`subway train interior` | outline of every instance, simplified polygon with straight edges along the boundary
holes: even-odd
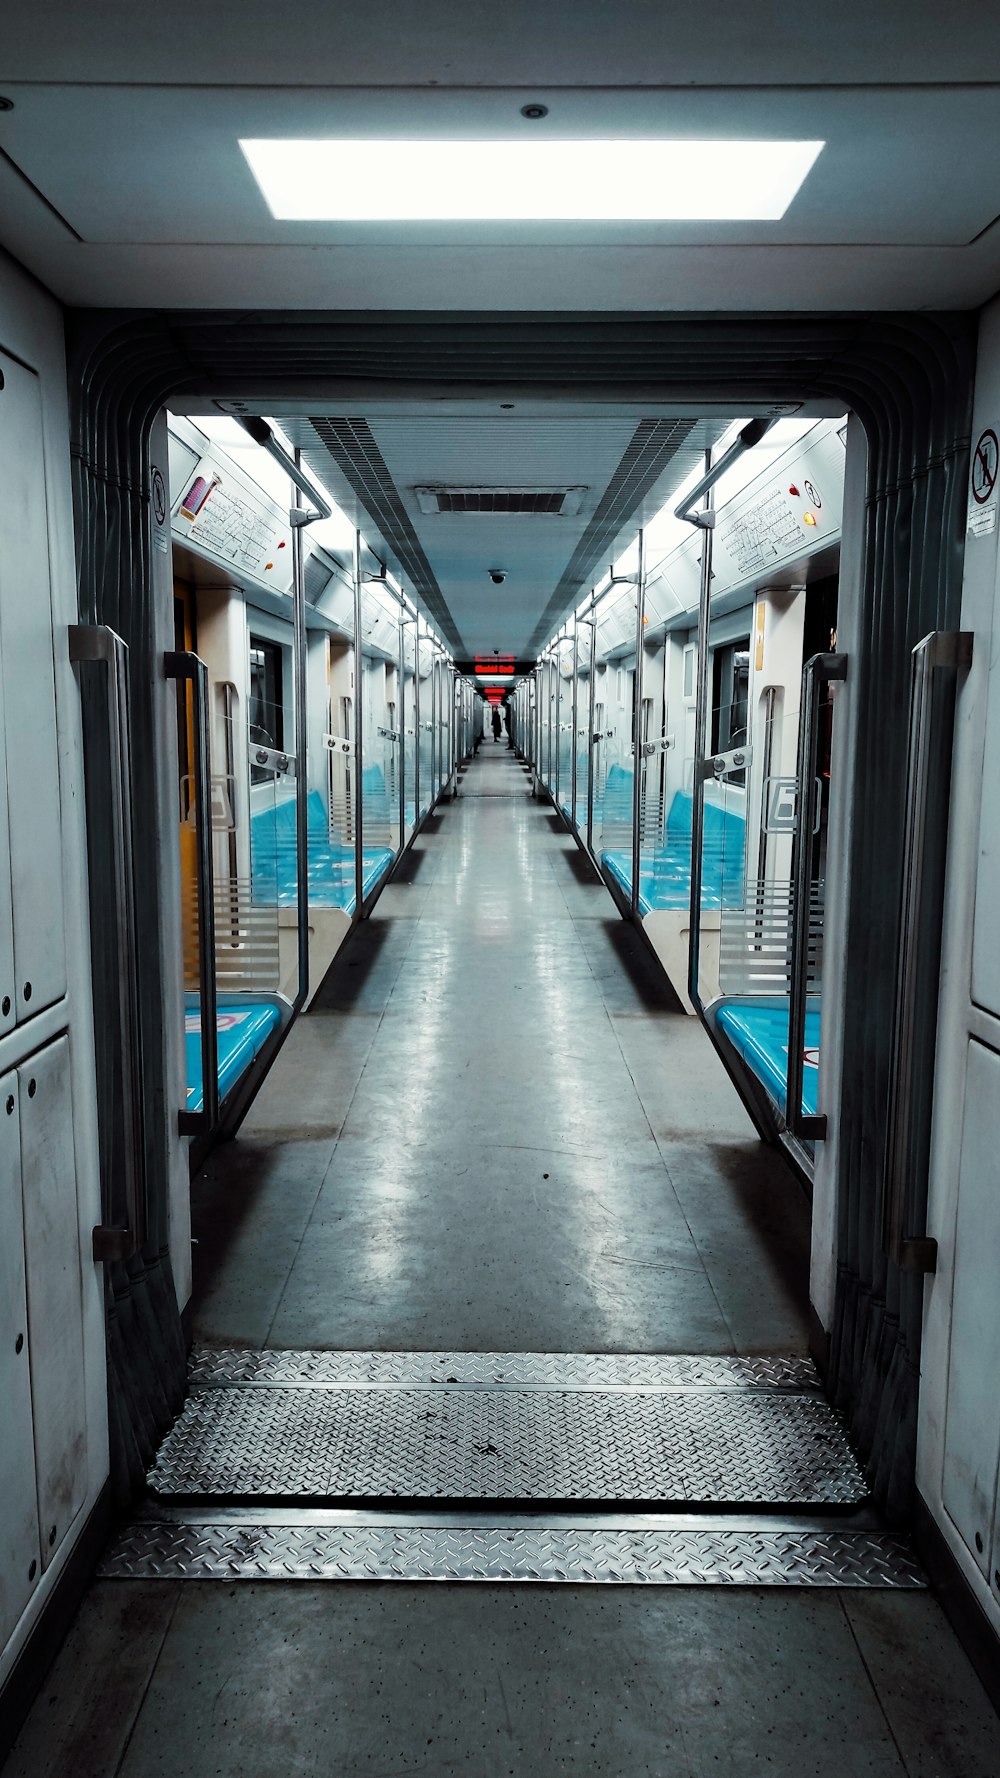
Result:
[[[265,1778],[292,1773],[745,1777],[995,1778],[1000,1769],[1000,971],[993,899],[1000,885],[1000,175],[1000,15],[957,4],[782,9],[527,5],[212,6],[199,15],[43,0],[4,23],[0,85],[0,803],[9,868],[0,875],[0,1753],[3,1778]]]

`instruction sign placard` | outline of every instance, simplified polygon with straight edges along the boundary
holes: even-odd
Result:
[[[1000,442],[994,429],[986,428],[981,433],[974,447],[971,462],[967,530],[970,535],[979,536],[990,534],[996,529],[998,500],[998,472],[1000,468]]]

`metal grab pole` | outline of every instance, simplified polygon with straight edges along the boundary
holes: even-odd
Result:
[[[882,1249],[900,1268],[933,1273],[937,1259],[937,1242],[930,1236],[914,1233],[907,1225],[909,1185],[926,1174],[929,1124],[923,1134],[920,1129],[921,1102],[926,1100],[917,1080],[918,1046],[921,1035],[921,976],[938,981],[949,792],[948,777],[935,796],[934,769],[948,771],[952,752],[958,673],[972,665],[973,632],[931,632],[912,651],[907,770],[907,791],[895,998],[891,1036],[882,1225]],[[951,684],[938,702],[938,723],[933,723],[933,679],[941,669],[953,669]],[[932,813],[937,824],[937,834],[928,825]],[[939,729],[936,749],[932,744],[935,726]]]
[[[413,716],[415,757],[414,762],[414,828],[418,827],[420,820],[420,740],[421,734],[420,711],[420,615],[418,610],[414,615],[415,624],[414,641],[414,705]]]
[[[397,733],[395,767],[399,773],[399,839],[396,850],[401,853],[406,839],[406,608],[400,598],[399,613],[399,694],[394,708],[397,719]]]
[[[596,746],[597,742],[594,730],[596,703],[596,661],[597,627],[596,609],[588,621],[591,630],[588,705],[588,754],[587,821],[587,851],[593,857],[593,829],[595,773],[597,762]],[[591,608],[594,609],[594,599],[592,591]]]
[[[308,863],[308,745],[307,722],[307,644],[302,524],[295,524],[292,531],[293,657],[295,698],[294,723],[296,770],[296,814],[298,995],[296,1005],[304,1005],[309,988]],[[296,481],[293,502],[294,510],[302,510],[301,487]],[[295,468],[300,468],[300,451],[295,449]]]
[[[130,1258],[144,1245],[148,1229],[139,1080],[138,984],[136,975],[134,866],[129,806],[132,782],[128,701],[128,648],[122,638],[107,626],[70,625],[69,630],[69,659],[73,664],[94,663],[106,668],[110,788],[110,804],[116,953],[117,1041],[121,1109],[125,1223],[111,1222],[115,1207],[111,1182],[102,1180],[102,1214],[109,1218],[92,1228],[92,1251],[95,1262]]]
[[[699,987],[701,911],[703,878],[704,766],[708,726],[708,699],[709,632],[711,611],[712,554],[714,516],[712,489],[712,451],[705,452],[706,474],[699,486],[704,488],[704,507],[695,520],[702,532],[702,551],[696,679],[696,706],[693,760],[688,989],[690,1000],[700,1014],[705,1010]]]
[[[364,869],[362,791],[363,773],[363,689],[361,541],[361,532],[356,529],[354,548],[354,651],[355,661],[354,736],[355,838],[355,865],[356,881],[355,914],[359,920],[362,916]]]
[[[559,782],[560,776],[559,737],[562,732],[562,666],[559,659],[559,637],[556,637],[553,649],[553,671],[555,675],[553,699],[550,703],[550,710],[555,703],[552,719],[552,736],[548,753],[552,783],[552,799],[559,810]],[[555,748],[555,760],[551,755]]]
[[[846,679],[847,655],[828,653],[814,656],[803,666],[797,768],[796,815],[792,863],[792,911],[788,1054],[785,1124],[791,1134],[806,1140],[824,1139],[826,1132],[826,1116],[803,1113],[802,1099],[809,963],[809,914],[812,877],[810,851],[817,818],[816,767],[819,709],[818,690],[820,683]]]
[[[431,679],[431,754],[430,766],[431,788],[431,809],[436,802],[438,795],[438,716],[437,712],[438,690],[438,664],[435,640],[432,636]]]
[[[179,1120],[181,1134],[197,1134],[214,1129],[219,1117],[214,880],[212,849],[212,810],[209,691],[208,668],[194,652],[171,651],[164,655],[164,676],[191,684],[194,707],[195,771],[195,798],[194,802],[197,869],[199,980],[199,1006],[202,1048],[203,1108],[200,1112],[181,1110]]]
[[[577,809],[577,748],[578,702],[579,640],[579,616],[574,612],[573,625],[573,682],[571,712],[571,769],[570,792],[570,818],[573,829],[578,832]]]
[[[632,855],[631,909],[633,919],[639,918],[639,880],[641,853],[640,818],[641,804],[641,756],[642,734],[643,647],[645,584],[645,532],[640,529],[638,537],[638,562],[636,580],[636,661],[634,683],[633,744]]]

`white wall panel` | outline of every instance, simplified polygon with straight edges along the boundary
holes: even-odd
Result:
[[[23,1234],[17,1075],[12,1071],[0,1079],[0,1399],[3,1421],[0,1437],[0,1642],[5,1644],[29,1598],[41,1567],[36,1499]]]
[[[0,354],[3,380],[0,438],[0,514],[4,543],[0,558],[0,651],[2,655],[17,1017],[28,1018],[66,994],[66,974],[62,893],[60,798],[53,667],[53,647],[46,500],[42,445],[41,402],[37,376],[4,354]]]
[[[79,1214],[77,1201],[69,1040],[63,1036],[18,1067],[25,1255],[27,1264],[30,1361],[39,1524],[45,1562],[63,1540],[85,1497],[87,1435]]]
[[[12,888],[9,853],[0,860],[0,1034],[9,1031],[16,1023],[15,963],[14,958]],[[7,784],[5,771],[0,773],[0,836],[8,834]],[[4,732],[3,693],[2,676],[0,671],[0,737]]]
[[[1000,1420],[996,1413],[996,1355],[1000,1347],[1000,1293],[997,1268],[1000,1257],[1000,1201],[996,1157],[996,1108],[1000,1101],[1000,1056],[975,1041],[969,1043],[964,1122],[959,1173],[956,1269],[963,1281],[953,1306],[944,1466],[943,1496],[945,1507],[981,1570],[988,1574],[1000,1440]]]

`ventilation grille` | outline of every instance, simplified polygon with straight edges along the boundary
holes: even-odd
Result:
[[[528,514],[562,516],[574,516],[579,512],[586,489],[582,487],[540,487],[422,486],[414,489],[420,510],[423,514]]]

